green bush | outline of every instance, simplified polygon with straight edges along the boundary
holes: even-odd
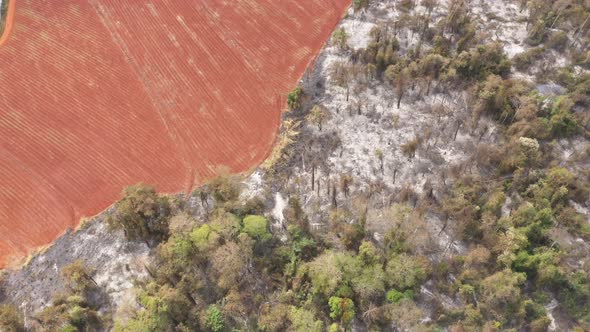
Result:
[[[386,265],[386,273],[389,286],[404,290],[420,286],[427,276],[423,265],[417,257],[410,256],[406,254],[398,254],[389,259]]]
[[[217,306],[211,304],[207,310],[206,314],[206,318],[205,325],[210,331],[215,332],[222,332],[225,326],[225,321],[223,315]]]
[[[289,312],[289,319],[292,325],[292,330],[298,332],[324,332],[325,330],[324,325],[322,321],[317,319],[314,311],[296,307],[292,306]]]
[[[199,227],[195,227],[190,234],[190,238],[193,244],[198,250],[202,251],[206,251],[215,247],[218,242],[219,236],[215,230],[209,225],[206,224]]]
[[[409,289],[403,292],[401,292],[395,289],[392,289],[386,293],[386,300],[390,303],[394,304],[399,302],[404,299],[410,299],[410,300],[414,298],[414,294],[413,290]]]
[[[454,69],[459,76],[468,80],[484,80],[489,74],[498,75],[504,77],[510,73],[511,64],[503,50],[503,46],[496,43],[494,44],[480,45],[467,51],[462,52],[451,61],[451,69]]]
[[[243,232],[247,234],[253,238],[259,240],[267,240],[271,238],[271,235],[268,230],[268,221],[265,217],[261,216],[253,215],[248,215],[243,220]]]
[[[301,87],[297,86],[288,94],[287,99],[287,103],[290,110],[298,110],[301,106],[303,91]]]
[[[61,328],[60,332],[77,332],[80,330],[76,327],[68,324],[68,325],[64,326],[66,327]]]
[[[339,27],[341,28],[336,29],[332,36],[334,44],[343,50],[348,48],[348,35],[346,31],[343,27]]]
[[[341,322],[343,326],[348,326],[354,317],[355,315],[355,311],[354,304],[352,300],[347,298],[334,297],[330,297],[328,302],[330,307],[330,317]]]
[[[568,98],[561,98],[558,99],[554,108],[552,109],[549,121],[551,129],[552,134],[557,137],[567,137],[572,135],[577,132],[578,128],[578,124],[571,110],[573,108],[574,104],[572,100]]]

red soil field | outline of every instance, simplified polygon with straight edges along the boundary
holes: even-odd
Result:
[[[224,170],[235,172],[247,171],[261,162],[269,153],[277,133],[286,93],[294,87],[341,17],[350,0],[41,0],[11,0],[7,29],[0,43],[0,266],[12,266],[36,248],[48,244],[70,227],[75,227],[82,217],[95,215],[117,200],[123,187],[140,181],[155,184],[161,192],[187,191]]]

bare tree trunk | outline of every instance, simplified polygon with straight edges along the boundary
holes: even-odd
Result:
[[[320,182],[321,184],[319,177],[317,180],[317,195],[319,199],[320,196]]]
[[[570,43],[570,47],[574,45],[577,39],[579,34],[583,31],[583,29],[590,18],[590,14],[589,14],[585,21],[582,24],[572,39],[572,42]]]
[[[561,10],[559,10],[555,19],[552,23],[550,27],[550,29],[553,29],[553,27],[557,21],[561,16],[562,12],[565,8],[565,6],[561,8],[559,9]]]
[[[337,208],[337,189],[335,184],[333,184],[332,191],[332,204],[333,208]]]
[[[155,275],[148,266],[147,264],[143,264],[145,269],[149,276],[153,279],[155,279]]]
[[[311,190],[313,191],[315,186],[315,165],[312,165],[311,183],[311,188],[312,186]]]
[[[306,168],[305,167],[305,156],[304,152],[301,153],[302,163],[302,168],[305,173]]]
[[[462,125],[462,122],[459,122],[457,126],[457,128],[455,132],[453,140],[456,141],[457,136],[460,129]]]
[[[346,98],[346,102],[350,101],[349,100],[350,89],[348,83],[347,85],[347,89]]]

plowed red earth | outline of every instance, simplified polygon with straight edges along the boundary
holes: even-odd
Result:
[[[49,243],[70,227],[75,227],[81,217],[95,215],[117,200],[123,187],[141,181],[155,184],[161,192],[187,191],[224,169],[235,172],[248,170],[262,161],[271,149],[278,127],[285,94],[294,86],[337,23],[351,0],[10,0],[9,23],[0,52],[0,266],[12,265],[35,248]]]

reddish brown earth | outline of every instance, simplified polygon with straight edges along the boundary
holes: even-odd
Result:
[[[13,264],[36,248],[49,243],[83,217],[97,214],[117,199],[122,187],[141,181],[155,184],[163,192],[187,191],[224,169],[234,172],[246,171],[261,162],[269,153],[277,132],[285,95],[295,84],[337,23],[351,0],[58,0],[11,0],[9,20],[0,50],[0,266]]]

